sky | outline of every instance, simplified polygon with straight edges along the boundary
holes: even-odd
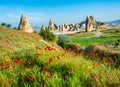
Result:
[[[32,26],[36,26],[41,27],[41,25],[49,26],[48,25],[50,19],[52,19],[53,20],[55,24],[60,25],[58,24],[68,23],[66,24],[75,23],[79,23],[85,20],[87,15],[93,15],[96,20],[105,22],[115,20],[119,20],[120,18],[120,0],[0,0],[0,23],[5,22],[5,23],[9,23],[14,27],[18,27],[18,25],[20,21],[21,15],[24,14],[27,18]]]

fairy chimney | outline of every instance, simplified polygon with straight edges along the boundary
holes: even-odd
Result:
[[[56,29],[54,22],[50,19],[49,26],[48,27],[49,31],[53,32],[57,30]]]
[[[86,27],[85,30],[86,28],[86,32],[92,31],[96,29],[96,23],[93,16],[87,16],[86,19],[85,23]]]
[[[22,14],[18,28],[18,30],[19,30],[29,33],[33,33],[33,32],[32,28],[27,19],[25,16],[25,15]]]

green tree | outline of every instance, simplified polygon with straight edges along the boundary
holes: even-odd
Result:
[[[11,24],[7,24],[6,27],[9,28],[11,27]]]
[[[2,22],[4,23],[1,23],[1,26],[6,26],[6,23]]]

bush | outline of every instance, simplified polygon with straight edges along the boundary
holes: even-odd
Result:
[[[50,41],[54,41],[56,38],[56,36],[51,32],[47,29],[43,30],[42,31],[41,29],[40,34],[43,38],[44,39]]]
[[[65,48],[66,44],[71,43],[72,42],[70,37],[69,37],[66,35],[62,35],[58,36],[59,41],[58,39],[58,45],[59,45],[64,48]]]

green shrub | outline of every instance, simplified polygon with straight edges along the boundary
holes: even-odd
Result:
[[[43,38],[44,39],[50,41],[54,41],[56,38],[56,36],[51,32],[47,29],[43,30],[42,31],[41,29],[40,34]]]
[[[59,41],[58,39],[58,45],[59,45],[64,48],[65,48],[65,47],[67,43],[71,43],[72,42],[71,38],[66,35],[62,35],[58,36]]]

